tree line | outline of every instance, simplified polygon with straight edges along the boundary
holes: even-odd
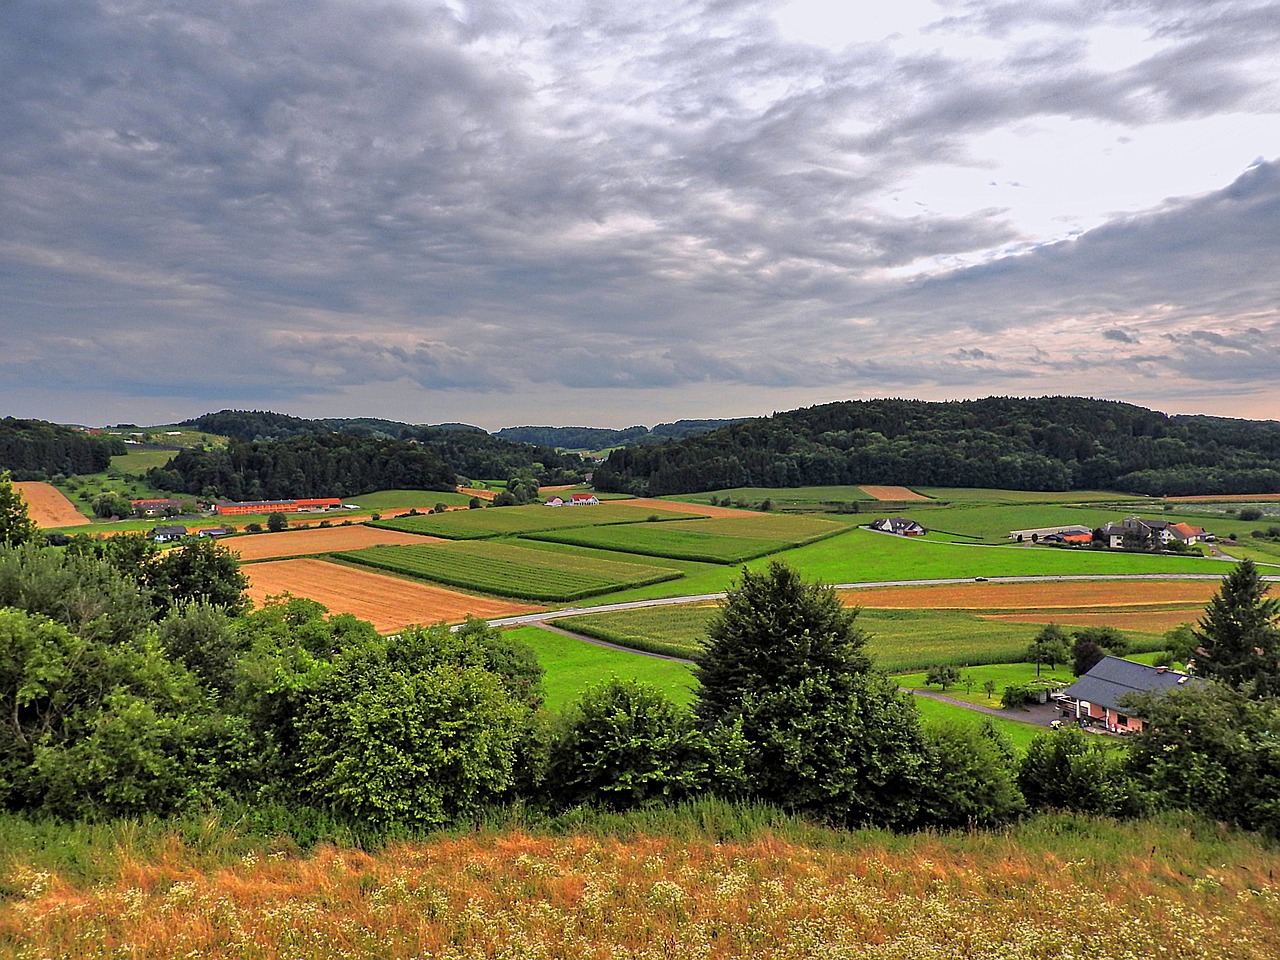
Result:
[[[615,451],[595,470],[594,483],[601,490],[659,495],[747,486],[777,487],[879,483],[912,486],[963,486],[1029,490],[1115,489],[1151,495],[1280,492],[1280,423],[1170,416],[1125,403],[1068,397],[1004,398],[938,403],[908,400],[847,401],[780,413],[658,446],[630,446]]]
[[[24,420],[7,417],[0,420],[0,470],[8,470],[16,480],[48,480],[59,475],[65,476],[102,472],[109,466],[111,457],[126,453],[127,449],[121,438],[101,436],[38,420]]]

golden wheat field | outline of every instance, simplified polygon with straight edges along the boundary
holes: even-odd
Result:
[[[32,481],[15,481],[12,486],[25,500],[30,518],[41,529],[47,528],[86,525],[91,522],[89,518],[80,513],[72,503],[63,493],[48,483]]]
[[[1280,955],[1280,890],[1272,879],[1280,857],[1258,844],[1233,844],[1208,868],[1187,835],[1146,830],[1131,852],[1099,851],[1086,826],[1078,837],[1057,837],[1047,850],[999,834],[925,835],[817,848],[769,837],[740,842],[643,837],[624,840],[597,836],[535,837],[520,832],[391,846],[375,855],[326,847],[306,857],[283,851],[249,854],[231,868],[194,868],[176,840],[158,862],[124,862],[116,879],[90,886],[74,886],[49,873],[18,867],[5,880],[14,894],[0,904],[0,958],[260,958],[264,960],[351,958],[578,960],[862,958],[866,960],[1089,958],[1101,960],[1271,960]]]
[[[316,527],[231,538],[222,542],[227,549],[239,556],[243,562],[359,549],[372,546],[439,542],[439,538],[421,536],[359,525],[322,528]]]

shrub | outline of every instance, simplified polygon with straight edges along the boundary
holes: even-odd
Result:
[[[1010,709],[1021,707],[1033,702],[1036,696],[1032,688],[1025,684],[1008,684],[1002,691],[1001,704],[1003,708]]]
[[[1239,519],[1243,521],[1253,521],[1261,519],[1263,513],[1261,509],[1254,507],[1241,508],[1238,514]]]

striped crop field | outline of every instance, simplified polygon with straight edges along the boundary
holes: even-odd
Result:
[[[454,540],[481,539],[549,530],[600,525],[641,523],[651,519],[666,520],[686,519],[686,514],[658,509],[645,512],[611,503],[602,503],[597,505],[553,508],[538,504],[516,507],[502,507],[388,518],[372,522],[372,526],[410,533],[431,535]]]
[[[848,530],[844,525],[815,518],[761,514],[739,517],[584,528],[533,533],[527,536],[533,539],[667,558],[725,564],[734,564],[828,537]]]
[[[528,548],[506,543],[462,541],[418,546],[377,547],[335,554],[337,558],[395,573],[495,595],[540,601],[569,602],[629,587],[640,586],[678,578],[682,572],[653,565],[616,561]]]

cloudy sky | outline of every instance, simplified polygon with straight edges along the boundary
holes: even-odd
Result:
[[[6,0],[0,4],[0,378],[6,415],[91,423],[161,423],[231,406],[311,416],[380,416],[407,421],[621,426],[687,417],[745,416],[845,398],[1071,394],[1121,399],[1165,410],[1280,419],[1280,2],[1260,0],[897,0],[870,4],[821,0],[493,0]]]

